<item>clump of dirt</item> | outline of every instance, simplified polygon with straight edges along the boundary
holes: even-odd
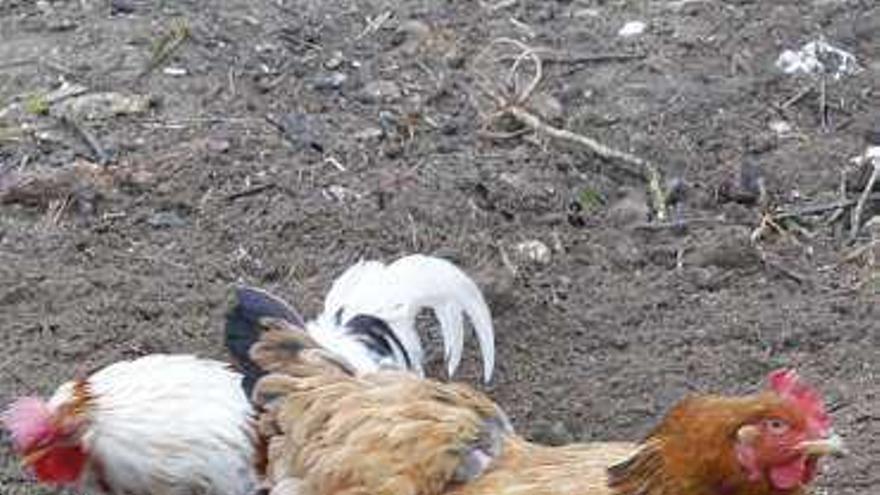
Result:
[[[0,363],[0,402],[20,393],[47,393],[77,370],[153,352],[190,352],[223,357],[218,330],[230,286],[240,280],[276,291],[308,315],[316,313],[332,279],[361,256],[389,259],[416,251],[448,256],[473,275],[486,292],[498,330],[498,370],[488,392],[507,409],[521,432],[549,441],[639,438],[674,401],[691,392],[753,390],[773,367],[796,366],[827,393],[837,427],[855,455],[829,463],[819,487],[843,495],[869,492],[880,483],[870,461],[879,455],[877,419],[878,305],[878,200],[868,194],[853,231],[853,211],[868,183],[857,180],[850,158],[861,154],[880,126],[880,6],[860,1],[788,2],[604,2],[395,2],[388,1],[262,2],[224,0],[205,10],[199,2],[5,2],[0,7],[0,319],[7,353]],[[853,54],[861,70],[843,77],[785,74],[775,64],[780,53],[820,39]],[[586,136],[657,165],[668,218],[661,221],[643,169],[625,160],[601,158],[580,144],[536,132],[508,110],[516,104],[554,127]],[[62,114],[60,104],[85,92],[151,102],[125,110]],[[0,483],[8,494],[40,494],[7,456]],[[534,75],[532,53],[541,60],[542,78],[525,101],[514,101]],[[486,51],[491,42],[514,39],[530,50]],[[480,370],[473,352],[462,377],[477,382]],[[642,34],[619,35],[630,20],[646,23]],[[508,99],[493,100],[484,89],[487,76]]]

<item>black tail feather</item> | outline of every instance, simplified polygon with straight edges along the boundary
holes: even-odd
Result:
[[[405,362],[406,369],[413,369],[412,359],[404,346],[397,336],[388,325],[386,321],[371,315],[359,314],[345,322],[345,326],[350,334],[357,335],[365,346],[373,352],[381,356],[385,356],[394,357],[395,350],[401,354]]]
[[[279,298],[263,290],[252,287],[240,286],[235,288],[235,300],[226,315],[225,332],[225,345],[238,366],[244,374],[243,386],[249,397],[257,380],[265,373],[250,357],[250,349],[259,339],[263,327],[259,321],[268,318],[284,320],[298,327],[304,327],[305,323],[299,313]]]

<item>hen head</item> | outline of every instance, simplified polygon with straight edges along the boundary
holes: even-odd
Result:
[[[821,456],[842,451],[842,440],[831,431],[831,420],[825,409],[824,403],[819,393],[807,384],[793,370],[777,370],[768,376],[767,391],[759,401],[762,406],[737,429],[734,449],[737,460],[747,473],[750,480],[758,481],[765,478],[777,490],[790,490],[808,484],[816,476],[818,460]]]
[[[40,481],[55,484],[71,484],[77,481],[81,475],[88,457],[82,439],[87,424],[84,411],[90,399],[84,382],[72,384],[71,399],[56,406],[36,397],[22,397],[11,404],[0,418],[4,427],[9,431],[15,451],[22,457],[23,464],[29,467]]]
[[[831,421],[820,394],[793,371],[779,370],[768,374],[766,389],[758,393],[741,397],[697,396],[684,399],[673,407],[638,450],[629,458],[609,468],[609,484],[616,495],[684,495],[714,493],[729,495],[757,495],[800,494],[816,476],[819,458],[828,454],[843,453],[843,441],[831,430]]]

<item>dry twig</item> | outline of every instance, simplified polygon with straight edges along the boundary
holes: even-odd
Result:
[[[871,194],[880,174],[880,160],[876,159],[872,159],[872,171],[864,189],[857,202],[852,214],[851,228],[850,233],[850,241],[855,240],[859,232],[861,225],[861,219],[865,206],[872,194]]]
[[[355,37],[354,41],[358,41],[379,30],[392,16],[392,11],[386,11],[374,18],[366,18],[367,25],[358,36]]]
[[[820,79],[820,96],[819,107],[822,131],[827,131],[829,126],[827,98],[827,85],[826,76],[823,74]]]
[[[786,109],[791,106],[795,104],[801,100],[814,90],[814,86],[811,84],[806,86],[800,90],[794,95],[782,103],[777,106],[781,109]]]
[[[660,171],[653,163],[627,152],[610,147],[590,137],[548,124],[527,108],[526,104],[542,80],[543,76],[542,60],[537,50],[517,40],[509,38],[497,38],[491,42],[487,48],[477,56],[477,60],[483,59],[493,47],[500,45],[511,45],[520,50],[509,70],[506,80],[507,91],[502,91],[487,75],[482,75],[482,80],[478,82],[479,87],[493,102],[496,107],[495,111],[488,116],[484,129],[500,118],[508,116],[534,131],[545,134],[557,139],[576,143],[585,147],[595,154],[607,160],[618,161],[637,166],[643,170],[642,176],[646,181],[652,198],[655,215],[658,221],[665,221],[667,217],[666,208],[666,196]],[[526,61],[532,62],[534,73],[523,89],[517,89],[517,74]]]
[[[585,54],[555,50],[547,48],[535,48],[534,52],[542,56],[542,63],[547,64],[583,64],[620,61],[637,60],[646,58],[648,54],[639,52],[634,53],[616,52]],[[499,61],[516,58],[517,56],[511,55],[499,57]]]
[[[765,267],[776,271],[780,274],[802,285],[811,285],[815,282],[810,276],[799,272],[787,266],[784,263],[769,256],[762,249],[758,249],[758,254]]]
[[[858,246],[846,253],[841,257],[841,263],[847,263],[852,262],[863,256],[864,254],[869,253],[872,249],[880,244],[880,239],[875,239],[862,245]]]
[[[826,203],[808,205],[803,207],[790,210],[778,211],[770,216],[776,221],[821,214],[840,209],[845,209],[854,205],[857,200],[845,199]]]
[[[102,146],[95,136],[89,130],[79,123],[77,119],[71,116],[62,116],[61,121],[73,130],[78,137],[85,143],[92,152],[97,163],[102,166],[107,166],[110,162],[110,156]]]
[[[277,188],[276,184],[269,183],[255,186],[227,195],[225,198],[228,202],[232,202],[238,199],[257,195],[262,193]]]

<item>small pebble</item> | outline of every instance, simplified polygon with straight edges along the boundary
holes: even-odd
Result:
[[[209,139],[206,144],[206,148],[210,151],[216,153],[224,153],[228,151],[230,147],[230,141],[223,139]]]
[[[875,160],[880,160],[880,146],[868,146],[862,153],[849,159],[851,163],[857,166],[861,166],[868,161]]]
[[[364,141],[375,140],[379,139],[384,135],[384,131],[380,128],[374,127],[368,127],[364,129],[355,133],[353,136],[355,140]]]
[[[319,152],[323,152],[324,148],[322,135],[323,128],[320,119],[313,115],[299,112],[292,112],[281,116],[279,121],[283,129],[284,136],[289,143],[300,149],[310,149]]]
[[[402,91],[399,85],[393,81],[387,80],[378,80],[366,84],[358,94],[358,99],[365,103],[369,103],[392,102],[402,97]]]
[[[329,59],[324,63],[324,67],[329,70],[335,70],[339,68],[342,64],[344,60],[344,57],[341,51],[335,51]]]
[[[186,226],[186,221],[177,213],[173,211],[161,211],[155,213],[147,219],[147,223],[152,227],[158,229],[163,229],[181,227]]]
[[[574,441],[574,436],[567,426],[561,421],[538,420],[530,429],[530,436],[534,441],[551,446],[559,446],[566,445]]]
[[[111,0],[110,5],[111,15],[126,14],[130,14],[135,12],[136,8],[134,4],[131,0]]]
[[[515,250],[519,256],[530,261],[544,266],[550,262],[551,254],[550,248],[542,242],[537,240],[528,240],[516,245]]]
[[[409,55],[414,55],[422,44],[429,39],[431,32],[430,27],[423,22],[416,20],[410,20],[402,23],[398,28],[393,41],[395,45],[399,46],[399,50],[404,54]]]
[[[326,199],[343,203],[345,203],[357,200],[361,198],[361,194],[346,187],[338,184],[334,184],[322,189],[322,194]]]
[[[591,8],[585,8],[577,10],[573,13],[573,17],[578,18],[582,18],[586,17],[597,18],[601,15],[599,9]]]
[[[312,85],[315,90],[335,90],[341,88],[348,78],[347,74],[337,71],[326,74],[317,76],[313,81]]]
[[[636,36],[641,34],[645,31],[647,27],[646,23],[639,21],[632,21],[627,23],[618,31],[618,35],[622,37],[629,37]]]
[[[788,122],[781,120],[775,120],[769,123],[770,129],[776,133],[778,137],[785,137],[791,135],[793,130],[792,126]]]
[[[184,76],[188,74],[187,69],[180,67],[166,67],[163,69],[163,73],[170,76],[177,77]]]

